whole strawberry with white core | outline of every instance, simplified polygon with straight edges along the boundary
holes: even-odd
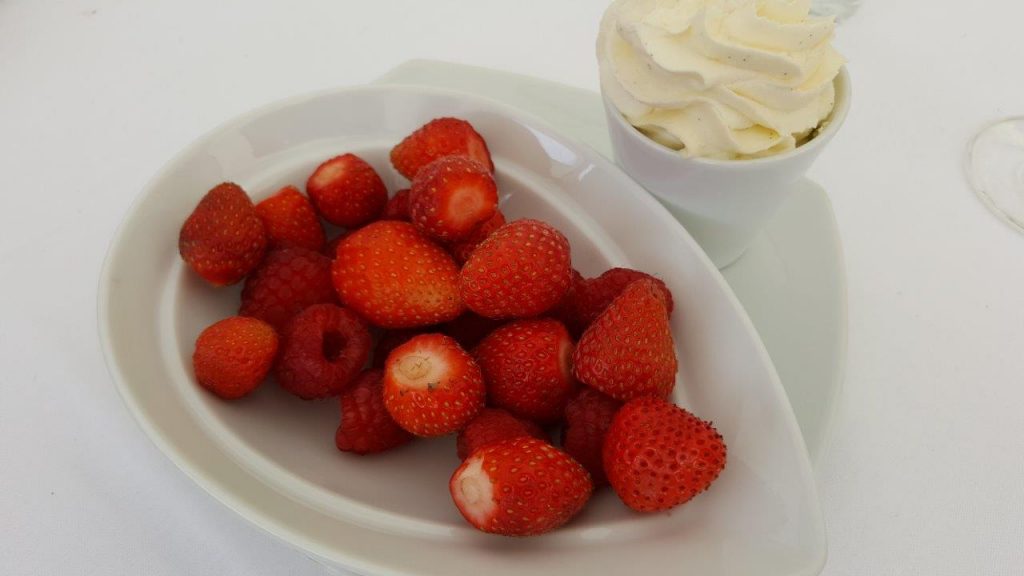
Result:
[[[472,357],[452,338],[441,334],[424,334],[414,337],[391,352],[385,364],[384,383],[384,401],[386,409],[401,427],[418,436],[431,437],[457,432],[473,419],[484,406],[485,390],[481,370]]]
[[[589,475],[581,465],[565,453],[541,440],[525,436],[490,445],[474,452],[453,474],[449,486],[454,502],[468,522],[482,531],[509,536],[526,536],[542,534],[563,525],[578,513],[589,499],[593,489]]]

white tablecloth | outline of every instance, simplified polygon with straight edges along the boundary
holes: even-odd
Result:
[[[245,2],[91,0],[63,1],[0,0],[0,505],[0,572],[7,574],[216,574],[220,575],[325,574],[327,570],[222,508],[164,458],[132,421],[109,380],[97,341],[94,303],[98,274],[109,239],[132,199],[151,175],[179,149],[219,122],[271,100],[329,86],[365,83],[408,58],[433,58],[499,68],[597,89],[593,39],[604,3],[598,0]],[[1024,114],[1024,4],[1008,1],[951,2],[866,0],[859,13],[841,26],[837,43],[850,61],[856,102],[845,128],[811,172],[831,193],[848,257],[850,320],[848,377],[819,479],[831,543],[826,575],[895,574],[1021,574],[1024,570],[1024,287],[1024,238],[988,214],[966,186],[961,164],[966,140],[984,123],[1007,114]]]

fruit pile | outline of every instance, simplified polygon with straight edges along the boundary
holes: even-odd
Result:
[[[305,195],[290,185],[255,205],[238,184],[222,183],[208,192],[181,227],[179,253],[191,269],[215,287],[244,281],[238,314],[209,326],[197,338],[193,359],[196,381],[215,395],[230,400],[248,395],[272,372],[279,386],[304,400],[340,397],[341,422],[334,439],[340,451],[362,454],[379,453],[418,439],[457,434],[458,457],[463,461],[449,480],[453,502],[469,523],[486,532],[515,536],[539,535],[566,523],[582,509],[596,488],[609,484],[627,506],[638,511],[663,511],[690,500],[714,481],[727,461],[723,439],[711,425],[668,401],[676,379],[677,363],[669,319],[674,299],[666,284],[644,272],[617,267],[589,280],[572,268],[569,240],[553,227],[535,219],[506,220],[498,205],[498,191],[488,145],[468,122],[442,117],[419,128],[390,151],[392,166],[412,183],[391,197],[374,167],[350,153],[326,160],[307,178]],[[328,242],[321,219],[345,230]],[[560,449],[554,446],[549,430],[560,427]]]

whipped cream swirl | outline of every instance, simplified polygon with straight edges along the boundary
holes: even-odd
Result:
[[[728,159],[763,157],[789,150],[808,139],[831,113],[835,99],[834,80],[845,60],[831,45],[834,29],[833,19],[809,16],[810,0],[617,0],[608,8],[602,22],[597,49],[603,90],[628,121],[653,139],[688,156]]]

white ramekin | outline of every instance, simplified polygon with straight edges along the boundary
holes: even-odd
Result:
[[[604,102],[615,159],[624,171],[661,201],[699,243],[717,266],[723,268],[739,258],[794,189],[793,183],[803,176],[843,123],[848,113],[851,98],[850,81],[847,69],[843,67],[835,80],[836,100],[832,114],[814,138],[790,151],[768,157],[748,160],[720,160],[685,157],[649,138],[629,124],[605,94]]]

